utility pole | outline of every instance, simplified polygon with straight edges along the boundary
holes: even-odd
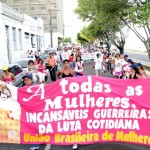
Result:
[[[64,24],[63,26],[63,48],[64,46],[64,40],[65,28],[64,30],[65,26]]]
[[[51,14],[51,10],[49,10],[50,14],[50,19],[49,17],[50,21],[50,47],[53,47],[53,40],[52,37],[53,39],[52,30],[52,25]]]
[[[50,12],[55,11],[61,11],[59,10],[53,9],[49,9],[50,19],[49,17],[50,21],[50,47],[54,48],[53,47],[53,36],[52,23],[52,13]],[[56,14],[56,16],[57,16],[57,15]]]

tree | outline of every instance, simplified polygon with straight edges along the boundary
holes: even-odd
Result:
[[[64,43],[72,43],[71,38],[70,37],[66,37],[64,40]]]
[[[78,33],[77,36],[77,42],[83,45],[89,42],[88,41],[88,40],[81,36],[81,33]]]
[[[122,27],[119,23],[118,18],[111,15],[111,13],[108,15],[105,14],[105,11],[101,11],[103,6],[100,6],[99,1],[92,1],[88,0],[82,1],[84,0],[79,0],[79,5],[75,11],[76,13],[80,15],[80,17],[84,20],[88,20],[92,22],[90,26],[91,26],[92,29],[96,29],[93,31],[95,34],[95,38],[99,38],[100,40],[100,41],[104,40],[108,48],[109,51],[110,49],[111,43],[115,45],[120,50],[120,54],[124,52],[124,48],[126,36],[123,31],[122,33]],[[120,4],[116,5],[118,6],[109,6],[108,4],[109,10],[113,11],[117,8],[120,7]],[[86,5],[84,4],[88,2],[90,2],[90,5]]]
[[[144,44],[146,48],[150,58],[150,9],[150,0],[78,0],[78,6],[76,10],[74,11],[84,20],[95,21],[95,20],[101,24],[101,26],[102,30],[107,29],[110,31],[114,30],[120,32],[120,27],[118,31],[117,27],[123,26],[122,27],[126,26],[131,29]],[[137,26],[138,26],[144,30],[145,36],[144,36],[137,30]],[[123,42],[122,45],[124,44]]]

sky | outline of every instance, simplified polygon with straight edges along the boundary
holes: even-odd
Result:
[[[64,2],[64,27],[65,37],[70,37],[74,40],[73,41],[76,39],[77,33],[81,32],[79,31],[84,27],[82,26],[86,26],[86,22],[85,24],[80,18],[79,20],[78,15],[75,14],[74,11],[77,6],[78,2],[77,1],[79,0],[63,0]]]

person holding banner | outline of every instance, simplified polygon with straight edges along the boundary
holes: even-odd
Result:
[[[33,79],[32,74],[27,74],[29,73],[26,74],[22,77],[24,85],[25,86],[32,86],[33,84]],[[35,150],[40,149],[40,145],[38,144],[30,144],[29,146],[29,150]]]
[[[142,78],[144,78],[148,77],[146,72],[142,64],[140,63],[138,63],[136,64],[138,68]]]
[[[58,72],[57,75],[57,76],[59,79],[69,77],[73,77],[74,75],[74,71],[73,70],[69,68],[69,59],[68,61],[67,59],[63,61],[63,65],[64,65],[63,69]]]
[[[78,76],[83,76],[84,62],[82,60],[80,55],[79,55],[77,56],[76,57],[76,61],[74,62],[74,66],[75,70],[74,68],[75,72],[75,76],[77,77]]]
[[[13,73],[9,72],[9,70],[8,66],[3,66],[2,71],[3,69],[3,73],[1,77],[2,78],[0,79],[6,83],[11,84],[16,81],[15,77]]]
[[[137,79],[141,78],[141,75],[136,64],[133,64],[129,66],[131,69],[131,74],[129,75],[129,79]]]

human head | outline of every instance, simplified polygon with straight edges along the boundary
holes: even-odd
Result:
[[[142,64],[140,63],[135,64],[137,65],[138,69],[140,69],[144,70],[144,68]]]
[[[127,61],[128,59],[128,55],[124,55],[124,60]]]
[[[35,56],[36,61],[39,61],[37,60],[41,57],[38,56]]]
[[[123,59],[124,57],[124,55],[122,54],[120,54],[120,58]]]
[[[115,56],[115,52],[112,52],[112,56],[114,57]]]
[[[32,75],[31,74],[27,74],[22,77],[22,78],[26,86],[31,86],[33,84]]]
[[[44,62],[40,57],[38,60],[38,65],[40,63],[41,64],[45,63]]]
[[[53,53],[49,53],[49,56],[52,57],[53,57]]]
[[[119,59],[120,57],[119,53],[118,55],[117,53],[115,56],[116,59]]]
[[[140,74],[140,73],[136,64],[131,64],[129,67],[131,68],[131,72],[134,72]]]
[[[65,68],[68,68],[69,66],[69,60],[67,59],[66,58],[63,62]]]
[[[100,56],[99,52],[98,54],[97,52],[96,57],[99,58]]]
[[[80,55],[77,55],[76,57],[76,61],[82,61],[82,59]]]
[[[28,65],[34,65],[34,61],[33,60],[29,60],[28,63]]]
[[[4,65],[2,69],[3,71],[4,72],[8,72],[9,67],[6,65],[5,66]]]
[[[133,64],[135,63],[131,60],[133,59],[129,59],[127,60],[128,64]]]

